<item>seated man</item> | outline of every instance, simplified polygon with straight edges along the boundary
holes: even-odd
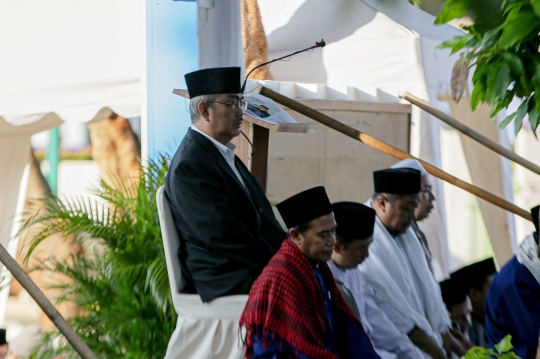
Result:
[[[475,345],[468,339],[468,333],[471,326],[471,305],[464,288],[455,281],[450,278],[439,283],[443,300],[449,313],[450,320],[452,321],[452,334],[468,349]]]
[[[372,207],[377,213],[371,255],[358,267],[367,282],[374,291],[376,302],[401,333],[408,335],[412,342],[424,352],[426,357],[441,359],[451,356],[452,351],[460,356],[465,355],[465,350],[450,333],[451,324],[440,294],[440,290],[429,267],[425,252],[410,225],[415,217],[415,211],[418,204],[421,181],[421,171],[409,168],[398,168],[374,172],[375,195],[366,204]]]
[[[486,299],[486,330],[490,345],[497,344],[506,335],[511,334],[515,354],[524,359],[534,359],[536,355],[540,331],[540,252],[538,235],[539,231],[539,205],[531,210],[536,232],[526,237],[520,245],[516,254],[501,270],[495,277],[492,283]]]
[[[180,238],[178,254],[182,272],[181,292],[199,294],[203,302],[208,302],[217,297],[238,294],[248,294],[252,284],[286,237],[275,217],[271,206],[262,189],[243,163],[234,153],[235,147],[230,141],[240,133],[245,102],[241,92],[239,67],[200,70],[184,75],[190,97],[190,109],[192,124],[172,160],[165,181],[165,191]]]
[[[430,270],[435,275],[435,270],[440,268],[434,266],[434,260],[431,251],[430,251],[427,239],[423,231],[419,227],[418,222],[425,220],[429,217],[430,213],[434,208],[435,197],[432,192],[432,185],[428,173],[418,160],[407,158],[391,166],[391,168],[410,168],[418,170],[421,172],[421,180],[420,199],[416,211],[415,217],[411,223],[411,227],[415,233],[422,246],[425,253]]]
[[[344,287],[348,289],[352,295],[354,302],[350,308],[356,308],[358,318],[362,324],[365,331],[370,338],[377,352],[382,357],[398,357],[406,359],[415,359],[422,358],[422,354],[406,335],[399,332],[394,325],[375,303],[373,290],[365,282],[360,272],[354,269],[369,256],[369,246],[373,240],[373,232],[376,214],[373,209],[362,204],[351,202],[341,202],[332,204],[333,213],[338,227],[336,231],[337,240],[331,259],[328,264],[337,282],[342,282]]]
[[[471,322],[471,326],[468,333],[471,341],[477,346],[488,348],[489,346],[487,335],[485,331],[485,303],[488,291],[492,281],[496,273],[496,267],[493,258],[489,258],[469,265],[458,270],[451,274],[451,278],[459,285],[463,287],[470,300],[472,308]]]
[[[341,294],[326,263],[331,257],[335,241],[336,225],[329,200],[323,187],[317,187],[298,194],[278,204],[277,207],[289,231],[289,236],[253,285],[245,308],[240,320],[240,326],[246,328],[246,358],[379,358],[363,329]]]

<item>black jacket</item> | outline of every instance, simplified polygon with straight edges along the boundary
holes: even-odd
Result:
[[[262,189],[240,159],[235,156],[235,164],[248,189],[242,185],[220,152],[212,142],[196,131],[189,129],[172,160],[165,182],[165,193],[170,205],[181,242],[178,252],[182,273],[181,292],[199,294],[203,302],[208,302],[217,297],[238,294],[247,294],[252,284],[286,237],[286,233],[282,230],[273,213],[271,206]]]

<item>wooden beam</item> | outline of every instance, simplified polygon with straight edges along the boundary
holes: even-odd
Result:
[[[49,318],[56,326],[69,342],[72,346],[83,359],[98,359],[97,357],[54,306],[27,274],[11,256],[4,247],[4,246],[0,244],[0,260],[36,302]]]
[[[299,102],[280,94],[265,87],[262,87],[260,94],[273,100],[278,103],[302,114],[337,131],[380,151],[400,160],[407,158],[417,159],[429,173],[474,195],[515,214],[527,220],[532,221],[531,214],[523,209],[491,193],[457,178],[432,165],[413,156],[370,135],[361,132]]]
[[[439,119],[460,132],[478,142],[502,156],[528,169],[534,173],[540,175],[540,166],[537,165],[525,159],[514,152],[502,146],[498,143],[481,134],[469,127],[452,117],[434,107],[428,103],[407,92],[403,98],[418,107]]]

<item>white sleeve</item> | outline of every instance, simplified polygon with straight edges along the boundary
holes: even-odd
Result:
[[[399,357],[407,359],[415,359],[424,357],[421,352],[411,341],[406,334],[400,332],[381,309],[377,305],[374,300],[374,294],[372,289],[366,283],[364,286],[364,294],[366,309],[366,319],[372,327],[372,333],[369,335],[375,347],[397,354]]]
[[[400,333],[406,334],[411,332],[418,324],[411,308],[407,305],[405,299],[399,291],[394,289],[398,287],[392,280],[387,273],[381,272],[381,266],[377,258],[370,257],[359,267],[364,279],[369,285],[373,291],[372,299],[381,310],[385,313],[387,317],[394,325]]]

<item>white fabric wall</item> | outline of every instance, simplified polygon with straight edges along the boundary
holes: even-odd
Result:
[[[198,20],[197,25],[198,29],[199,55],[199,68],[238,66],[244,69],[245,65],[244,60],[241,27],[242,23],[241,14],[241,6],[239,0],[221,0],[212,2],[198,1]]]
[[[295,56],[290,61],[274,63],[270,70],[277,81],[314,82],[361,87],[379,87],[393,93],[408,91],[429,102],[433,102],[439,89],[449,82],[451,69],[455,57],[449,58],[449,52],[434,49],[440,42],[460,33],[457,29],[448,26],[434,27],[432,16],[401,0],[387,1],[369,1],[293,0],[261,0],[259,4],[269,46],[269,58],[275,58],[308,46],[323,37],[328,44],[325,48]],[[437,120],[413,107],[411,139],[411,153],[440,168],[441,164],[439,141],[439,124]],[[436,209],[421,225],[425,231],[432,250],[442,270],[439,276],[446,276],[451,266],[447,242],[444,199],[441,182],[434,181],[434,194],[437,198]],[[399,23],[404,20],[412,29]]]
[[[0,176],[0,200],[1,205],[0,208],[0,244],[7,248],[7,244],[11,234],[13,220],[16,212],[18,196],[20,188],[26,185],[21,183],[22,177],[30,155],[30,137],[27,135],[15,136],[7,138],[0,135],[0,152],[10,155],[0,155],[0,168],[2,168],[2,176]]]

